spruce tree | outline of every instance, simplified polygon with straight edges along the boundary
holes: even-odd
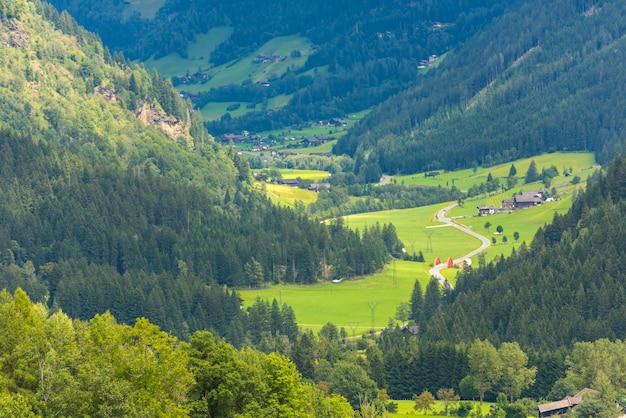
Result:
[[[418,326],[423,320],[423,315],[424,303],[422,291],[421,286],[418,279],[416,280],[414,286],[411,298],[411,318]]]
[[[526,173],[525,178],[525,182],[526,184],[534,182],[538,180],[539,179],[539,175],[537,169],[536,164],[534,160],[532,160]]]

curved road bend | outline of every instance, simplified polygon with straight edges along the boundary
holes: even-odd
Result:
[[[453,222],[451,219],[446,217],[446,212],[455,207],[459,203],[454,203],[440,210],[436,215],[437,220],[455,228],[480,240],[481,242],[481,246],[460,258],[452,261],[456,264],[483,251],[491,245],[491,241],[487,238],[466,227]],[[441,274],[441,270],[447,266],[444,262],[430,269],[429,273],[438,280],[443,287],[446,288],[452,289],[453,287],[449,281]]]

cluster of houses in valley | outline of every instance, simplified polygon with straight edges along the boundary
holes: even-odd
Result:
[[[193,84],[202,83],[207,81],[211,78],[207,72],[198,71],[195,73],[190,75],[180,76],[172,76],[172,85],[177,86],[184,84]]]
[[[223,144],[248,142],[252,143],[251,152],[272,151],[271,147],[266,143],[264,138],[256,134],[252,134],[247,131],[244,131],[239,134],[228,133],[221,136],[221,140]],[[288,138],[291,143],[287,144],[287,148],[305,148],[318,146],[335,139],[336,137],[320,135],[321,136],[310,137],[306,137],[296,142],[296,138]]]
[[[502,200],[502,204],[500,207],[490,206],[478,206],[478,216],[485,216],[500,213],[517,211],[518,210],[540,205],[546,201],[553,201],[553,198],[544,199],[544,192],[540,190],[533,190],[529,191],[523,191],[519,194],[514,195],[512,198]]]

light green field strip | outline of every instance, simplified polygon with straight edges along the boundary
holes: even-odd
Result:
[[[349,334],[355,333],[362,334],[373,328],[380,329],[386,326],[395,313],[399,303],[408,301],[416,279],[420,279],[423,290],[427,286],[428,266],[424,263],[409,262],[399,260],[386,266],[385,271],[356,280],[345,280],[340,283],[325,282],[310,286],[296,285],[277,285],[262,289],[241,289],[240,293],[244,301],[244,306],[250,306],[257,297],[270,301],[274,299],[293,307],[299,325],[303,328],[309,328],[316,332],[326,323],[331,322],[339,327],[344,327]],[[374,311],[374,323],[372,323],[372,307]]]
[[[276,203],[288,206],[293,207],[297,201],[299,201],[306,205],[313,203],[317,200],[318,196],[316,192],[292,187],[287,185],[282,185],[276,184],[255,182],[254,187],[265,192],[270,199]]]
[[[146,60],[144,64],[147,69],[155,69],[165,77],[182,76],[189,74],[193,74],[199,71],[205,71],[212,67],[208,60],[211,53],[218,45],[226,40],[232,34],[233,30],[231,27],[217,27],[209,30],[208,34],[201,34],[196,36],[196,41],[190,44],[188,48],[188,58],[182,58],[178,53],[170,54],[157,60],[151,59]]]
[[[578,175],[584,181],[594,170],[595,160],[592,153],[551,153],[486,168],[478,167],[475,174],[473,169],[462,170],[451,172],[445,172],[439,169],[440,175],[433,177],[425,177],[424,173],[395,177],[396,184],[415,185],[450,187],[454,185],[461,190],[467,190],[473,185],[478,185],[486,182],[489,172],[495,178],[501,178],[503,183],[508,175],[511,165],[514,164],[517,172],[519,183],[515,190],[542,187],[535,185],[523,185],[523,177],[533,159],[540,174],[543,169],[554,165],[561,175],[553,179],[553,184],[558,184],[570,181],[573,176]],[[562,170],[572,168],[572,176],[564,177]]]
[[[432,418],[435,416],[439,416],[443,415],[444,407],[443,403],[440,401],[436,401],[428,415],[424,415],[422,411],[415,411],[414,409],[415,401],[411,400],[394,400],[394,402],[398,403],[398,411],[394,414],[389,414],[389,417],[394,418],[406,417],[406,416],[422,418]],[[483,417],[490,413],[490,408],[493,403],[483,402],[482,407],[477,401],[473,401],[474,410],[480,409]]]
[[[166,0],[127,0],[127,6],[124,12],[126,18],[130,17],[133,13],[139,13],[143,19],[153,19],[158,11],[166,2]]]
[[[450,202],[424,207],[357,214],[346,217],[345,224],[351,228],[362,230],[367,226],[374,226],[377,222],[381,225],[392,223],[395,227],[399,238],[405,245],[406,250],[409,254],[422,252],[427,264],[432,264],[438,256],[443,262],[450,257],[455,259],[467,254],[473,249],[480,247],[480,241],[454,228],[449,227],[435,221],[435,214],[442,208],[448,206]]]

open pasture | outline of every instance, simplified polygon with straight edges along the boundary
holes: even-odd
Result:
[[[328,153],[332,152],[332,148],[337,141],[335,138],[335,140],[329,141],[321,145],[312,147],[302,148],[297,149],[297,153],[302,154],[324,153]]]
[[[306,205],[313,203],[317,200],[317,193],[313,191],[296,188],[286,185],[267,183],[255,182],[254,187],[265,192],[270,199],[276,203],[292,207],[299,201]]]
[[[154,68],[165,77],[182,76],[195,73],[199,71],[205,71],[212,67],[208,60],[211,53],[218,45],[227,40],[234,30],[230,27],[223,26],[210,29],[206,34],[197,35],[195,42],[190,43],[187,52],[187,58],[182,57],[176,53],[169,54],[156,60],[152,58],[144,62],[145,67],[149,69]]]
[[[325,323],[331,322],[339,327],[344,327],[349,335],[367,333],[371,328],[380,329],[386,326],[391,318],[395,316],[396,309],[401,302],[408,302],[416,279],[420,278],[421,289],[425,289],[429,279],[428,264],[398,260],[388,264],[385,270],[370,276],[348,279],[340,283],[324,282],[313,285],[276,285],[260,289],[243,289],[239,290],[246,306],[252,305],[257,297],[271,301],[275,299],[292,307],[295,313],[299,326],[318,332]]]
[[[166,0],[127,0],[125,3],[126,6],[124,12],[126,16],[124,17],[130,17],[134,13],[139,13],[143,19],[153,19],[158,11],[166,2]]]
[[[494,178],[499,178],[504,185],[512,164],[514,164],[517,172],[516,177],[520,180],[517,189],[526,188],[537,188],[537,185],[523,185],[523,178],[533,159],[537,167],[537,171],[541,173],[542,169],[554,165],[559,172],[559,176],[553,179],[553,184],[558,184],[570,181],[572,177],[578,175],[582,181],[592,174],[595,161],[593,153],[568,153],[554,152],[556,153],[545,154],[531,158],[523,159],[490,167],[478,167],[475,172],[471,169],[448,172],[440,171],[439,176],[426,177],[424,173],[402,176],[398,176],[394,178],[397,184],[450,187],[455,186],[461,190],[467,190],[472,186],[486,182],[490,172]],[[572,168],[572,175],[568,177],[564,176],[564,171]]]
[[[424,415],[422,411],[415,411],[414,406],[416,401],[410,400],[394,400],[392,401],[398,404],[398,408],[397,413],[389,414],[389,417],[396,418],[409,416],[413,417],[426,418],[426,417],[431,418],[434,416],[439,416],[443,415],[444,407],[443,403],[437,400],[428,415]],[[483,402],[482,408],[479,402],[475,401],[469,401],[473,404],[475,412],[480,409],[482,416],[486,416],[490,411],[490,407],[494,403]],[[449,415],[447,416],[453,417],[453,415]]]
[[[395,227],[399,238],[405,245],[406,250],[409,254],[422,252],[427,264],[432,264],[438,256],[443,263],[450,257],[454,259],[461,257],[476,248],[480,247],[480,241],[452,227],[446,226],[434,220],[436,213],[442,208],[448,206],[451,202],[417,208],[394,210],[356,214],[345,217],[345,224],[351,228],[362,230],[367,226],[374,226],[377,222],[381,225],[392,223]]]
[[[279,169],[283,179],[290,178],[300,178],[305,180],[316,181],[323,181],[328,179],[329,173],[325,171],[319,170],[310,170],[288,169]]]
[[[208,70],[210,78],[206,83],[186,86],[184,90],[194,93],[232,84],[238,85],[247,80],[254,83],[280,77],[288,70],[294,70],[303,66],[312,51],[312,43],[306,38],[296,35],[277,37],[272,39],[248,55],[239,59]],[[277,61],[262,63],[255,61],[258,55],[268,55],[270,54],[280,54],[283,58]],[[293,50],[300,50],[300,56],[295,57],[290,55]]]
[[[545,203],[539,206],[520,210],[516,212],[496,214],[487,216],[476,216],[459,218],[455,221],[472,229],[476,232],[487,237],[496,239],[496,244],[489,247],[485,252],[487,261],[501,255],[507,256],[523,242],[530,243],[539,227],[551,222],[555,213],[564,214],[571,207],[573,195],[569,194],[556,201]],[[454,208],[449,215],[454,217],[456,213],[467,210],[467,206],[471,203],[476,213],[474,202],[465,202],[465,208]],[[502,234],[496,234],[496,229],[499,224],[504,228]],[[519,233],[519,241],[514,241],[514,231]],[[492,223],[489,229],[484,227],[487,222]],[[502,240],[505,235],[507,239],[507,243]]]

